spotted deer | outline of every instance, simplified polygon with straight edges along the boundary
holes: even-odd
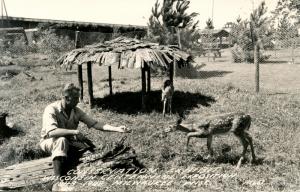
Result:
[[[214,135],[232,133],[240,140],[243,147],[243,151],[240,159],[237,164],[237,168],[239,168],[245,158],[248,145],[250,145],[251,150],[252,158],[251,162],[255,162],[256,158],[253,145],[252,138],[248,132],[251,124],[251,116],[243,113],[228,113],[225,114],[210,116],[197,120],[193,122],[186,122],[180,117],[176,124],[171,126],[165,130],[167,132],[179,130],[187,133],[187,139],[186,148],[188,149],[189,142],[192,137],[203,138],[207,138],[207,146],[209,153],[210,158],[213,154],[212,141]]]
[[[169,111],[170,115],[172,111],[172,99],[174,91],[174,87],[171,81],[171,80],[168,79],[164,81],[162,89],[162,95],[161,100],[163,103],[163,116],[165,116],[165,113]]]

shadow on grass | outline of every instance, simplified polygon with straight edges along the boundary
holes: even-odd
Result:
[[[197,75],[197,77],[201,79],[205,79],[215,77],[222,77],[226,75],[227,74],[232,73],[232,71],[223,71],[217,70],[215,71],[199,71]]]
[[[289,93],[281,92],[277,92],[273,93],[268,93],[267,95],[271,96],[278,95],[287,95]]]
[[[111,96],[107,96],[103,98],[95,98],[95,106],[100,107],[103,109],[113,110],[119,113],[132,114],[136,114],[142,111],[141,103],[142,101],[141,92],[120,92],[122,93],[117,93]],[[186,111],[186,110],[190,110],[200,105],[208,107],[215,102],[214,98],[210,96],[206,96],[199,93],[192,93],[179,91],[175,91],[173,96],[172,111],[174,113],[182,113]],[[157,90],[147,93],[145,100],[146,104],[146,109],[144,112],[148,113],[154,111],[158,112],[162,112],[161,91]]]
[[[214,158],[208,159],[199,154],[197,154],[191,155],[191,161],[196,162],[210,163],[225,164],[230,164],[236,166],[241,156],[238,154],[230,154],[225,153],[212,157]],[[250,164],[254,166],[257,165],[262,165],[264,161],[264,159],[262,158],[257,158],[254,163],[250,163],[250,159],[249,158],[245,158],[247,159],[243,161],[243,164]]]
[[[18,127],[11,128],[7,126],[3,127],[1,127],[2,131],[1,129],[0,142],[1,145],[3,142],[11,137],[20,136],[24,136],[25,134],[25,132]]]
[[[289,62],[290,61],[284,60],[267,60],[263,62],[260,63],[265,64],[285,64]]]

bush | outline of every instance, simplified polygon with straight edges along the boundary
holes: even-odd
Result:
[[[14,56],[23,55],[34,51],[34,46],[28,45],[26,43],[24,36],[16,35],[16,36],[10,39],[7,39],[4,35],[0,44],[0,49],[2,54],[5,55],[10,56]]]
[[[254,61],[254,55],[253,50],[244,50],[238,45],[234,45],[234,46],[231,51],[232,55],[232,59],[234,63],[239,63],[244,62],[253,63]],[[271,55],[265,55],[263,51],[261,49],[259,56],[259,62],[264,62],[269,59]]]
[[[54,59],[56,60],[61,54],[74,48],[74,42],[69,39],[68,37],[64,37],[58,36],[53,32],[49,30],[44,30],[35,34],[36,38],[36,43],[32,43],[26,44],[25,37],[22,35],[17,35],[12,38],[8,38],[4,35],[1,36],[0,47],[1,53],[5,55],[11,56],[15,56],[24,55],[31,53],[42,53],[48,55],[50,59]]]
[[[235,44],[231,51],[232,55],[233,62],[236,63],[240,63],[244,61],[244,56],[243,51],[240,46],[239,46]]]
[[[45,54],[49,55],[49,58],[53,60],[54,60],[58,59],[61,55],[61,54],[74,48],[74,42],[69,39],[68,37],[64,37],[58,36],[53,32],[50,30],[47,30],[43,31],[39,34],[37,43],[36,43],[38,51]]]

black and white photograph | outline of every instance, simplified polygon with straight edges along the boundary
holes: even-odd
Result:
[[[67,191],[82,192],[165,192],[230,192],[234,191],[285,192],[300,192],[300,0],[96,0],[0,0],[0,191],[35,192]]]

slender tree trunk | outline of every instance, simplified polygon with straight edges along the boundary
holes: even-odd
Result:
[[[181,51],[182,48],[181,39],[180,32],[180,28],[177,28],[177,32],[176,30],[177,34],[178,46]],[[174,62],[173,71],[173,76],[176,77],[177,69],[177,67],[175,63]]]
[[[179,49],[182,49],[181,39],[180,32],[180,28],[177,28],[177,33],[178,45]]]

